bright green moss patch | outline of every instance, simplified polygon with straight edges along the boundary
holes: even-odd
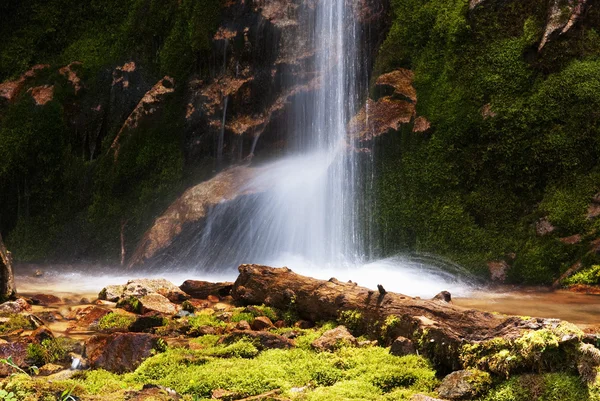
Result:
[[[197,328],[206,326],[210,327],[219,328],[226,327],[226,323],[218,319],[214,315],[204,314],[200,313],[200,314],[188,318],[188,321],[192,329],[197,329]]]
[[[101,318],[98,324],[98,329],[104,331],[126,331],[128,328],[136,319],[134,316],[127,315],[111,312]]]
[[[517,376],[495,387],[486,397],[482,398],[482,401],[518,401],[522,400],[543,401],[576,401],[595,400],[596,398],[590,397],[589,389],[584,385],[579,377],[562,373],[551,373],[542,375],[527,375]]]
[[[565,285],[574,285],[578,284],[591,285],[600,285],[600,265],[595,265],[590,268],[583,271],[579,272],[568,278],[564,282]]]
[[[5,334],[20,329],[29,330],[34,328],[30,320],[26,317],[20,314],[0,314],[0,318],[9,320],[3,321],[0,325],[0,334]]]

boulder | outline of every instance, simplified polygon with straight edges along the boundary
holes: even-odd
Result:
[[[264,331],[244,331],[236,330],[221,338],[218,343],[221,344],[230,344],[244,338],[249,339],[259,350],[270,349],[287,349],[295,347],[295,342],[292,340],[280,335]]]
[[[54,295],[50,294],[37,294],[30,297],[34,304],[45,306],[64,304],[64,301],[60,298]]]
[[[274,328],[274,326],[272,322],[268,317],[264,316],[260,316],[255,318],[251,326],[253,330],[259,331]]]
[[[416,354],[416,348],[414,344],[410,339],[400,336],[393,341],[390,350],[390,354],[397,356],[403,356],[407,355]]]
[[[251,326],[250,325],[246,320],[240,320],[235,326],[236,330],[241,330],[246,331],[251,330]]]
[[[438,392],[441,397],[451,400],[471,399],[481,394],[489,389],[492,383],[489,373],[476,370],[460,370],[451,373],[444,378],[438,389]]]
[[[109,309],[97,306],[88,306],[88,307],[77,309],[72,317],[76,320],[69,326],[68,331],[71,331],[79,329],[88,330],[93,330],[97,329],[98,324],[101,319],[112,311]]]
[[[98,296],[99,300],[104,300],[112,302],[118,302],[122,296],[125,289],[125,285],[111,285],[104,287],[101,291]]]
[[[490,275],[491,281],[502,283],[506,281],[507,275],[509,268],[508,262],[500,260],[501,261],[491,261],[487,263],[488,268]]]
[[[0,302],[11,298],[15,295],[16,289],[14,281],[14,277],[12,265],[12,260],[11,255],[6,248],[4,244],[0,234]]]
[[[20,298],[15,301],[10,301],[0,304],[0,313],[18,313],[29,312],[33,309],[26,300],[22,298]]]
[[[133,297],[137,298],[143,296],[155,293],[167,298],[169,301],[179,303],[186,300],[190,297],[181,290],[181,289],[165,279],[136,279],[134,280],[130,280],[125,286],[121,298],[126,298]]]
[[[342,326],[339,326],[335,328],[327,331],[323,333],[321,337],[312,342],[312,347],[320,351],[332,351],[342,346],[350,345],[353,346],[357,346],[358,342],[356,338],[350,333],[346,327]]]
[[[26,361],[27,357],[28,342],[21,340],[15,342],[11,342],[0,344],[0,359],[6,359],[10,357],[16,366],[24,370],[28,366]],[[18,370],[5,363],[0,363],[0,377],[8,376],[14,373],[18,373]]]
[[[156,293],[143,296],[138,299],[141,307],[140,313],[144,314],[151,312],[156,312],[167,315],[173,315],[177,314],[178,310],[177,305],[173,304],[165,297]]]
[[[50,363],[48,363],[39,368],[38,373],[41,376],[47,376],[55,374],[65,369],[63,366]]]
[[[118,333],[109,335],[98,335],[92,337],[86,341],[86,356],[89,360],[90,364],[93,368],[101,368],[114,373],[122,373],[135,370],[141,363],[145,359],[151,356],[153,350],[157,349],[159,337],[150,334],[136,333]]]
[[[451,303],[451,293],[447,291],[442,291],[432,298],[435,300],[449,303],[450,301]]]

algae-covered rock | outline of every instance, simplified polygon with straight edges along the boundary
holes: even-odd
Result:
[[[320,351],[332,351],[342,346],[357,346],[358,342],[356,338],[350,333],[346,327],[342,326],[339,326],[335,328],[327,331],[322,334],[323,335],[311,343],[312,347]]]
[[[492,383],[492,381],[489,373],[476,370],[459,370],[451,373],[444,378],[438,390],[441,397],[450,399],[451,400],[460,400],[471,399],[483,393],[488,390]]]
[[[101,368],[111,372],[121,373],[135,370],[145,359],[152,355],[152,351],[158,348],[159,342],[159,337],[150,334],[134,333],[119,333],[108,335],[99,335],[92,337],[86,341],[86,355],[92,367],[97,368]]]

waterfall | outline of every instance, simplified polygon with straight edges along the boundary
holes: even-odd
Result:
[[[352,10],[343,0],[318,1],[314,19],[309,25],[312,29],[302,41],[312,40],[315,51],[313,68],[319,84],[313,96],[299,99],[292,108],[299,113],[291,119],[297,123],[289,127],[288,147],[281,159],[262,168],[260,174],[246,185],[273,188],[266,192],[219,205],[210,211],[203,228],[189,252],[197,262],[199,270],[220,270],[237,266],[241,263],[283,264],[290,260],[297,260],[316,266],[336,268],[353,264],[363,257],[356,211],[356,161],[346,133],[346,125],[356,103],[357,30]]]

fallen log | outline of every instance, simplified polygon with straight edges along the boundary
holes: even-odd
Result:
[[[543,359],[538,357],[549,347],[541,348],[539,353],[529,359],[529,354],[533,355],[532,348],[527,348],[528,355],[520,359],[507,357],[507,366],[498,364],[492,355],[505,348],[518,354],[531,344],[515,341],[527,333],[541,329],[554,330],[550,332],[559,347],[564,343],[577,348],[584,334],[574,326],[568,324],[568,330],[556,319],[528,318],[502,315],[464,308],[439,300],[425,300],[404,295],[361,287],[354,283],[343,283],[334,278],[325,281],[299,275],[286,268],[274,268],[258,265],[240,265],[239,275],[233,286],[232,295],[235,301],[243,305],[261,304],[296,313],[299,318],[314,321],[339,320],[346,310],[361,318],[371,333],[388,342],[401,335],[413,341],[419,351],[433,361],[438,368],[452,370],[468,367],[478,367],[503,373],[523,369],[533,369],[531,365]],[[465,356],[465,349],[469,349],[471,353]],[[464,348],[475,344],[480,346]],[[577,334],[572,336],[569,330]]]

